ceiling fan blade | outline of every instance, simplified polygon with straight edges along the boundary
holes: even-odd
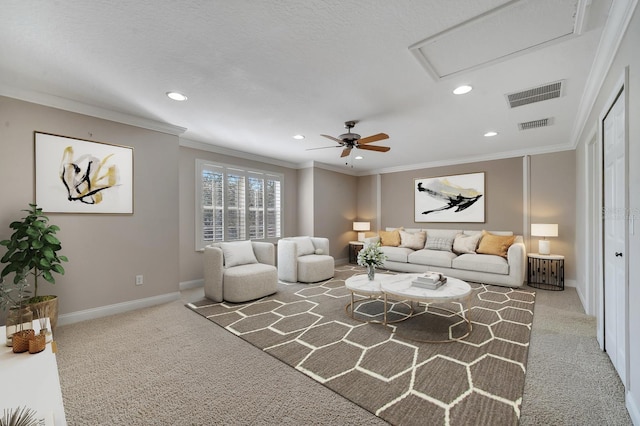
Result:
[[[330,139],[342,145],[345,143],[341,140],[337,138],[327,135],[322,134],[319,136],[322,136],[326,138]]]
[[[377,141],[378,141],[390,138],[387,134],[383,133],[379,133],[379,134],[374,135],[363,138],[358,141],[359,144],[366,144]]]
[[[341,145],[337,145],[333,146],[327,146],[323,147],[311,148],[306,149],[306,151],[311,150],[315,150],[331,148],[339,148],[343,146]]]
[[[390,150],[390,147],[382,146],[362,145],[358,144],[360,145],[355,146],[360,149],[376,151],[381,152],[386,152]]]
[[[352,148],[350,147],[345,148],[342,152],[341,157],[341,158],[344,157],[348,156],[350,153]]]

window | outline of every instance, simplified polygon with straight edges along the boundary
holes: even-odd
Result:
[[[282,222],[282,193],[283,175],[274,173],[251,170],[196,159],[196,250],[200,250],[212,242],[246,240],[275,240],[281,237]]]

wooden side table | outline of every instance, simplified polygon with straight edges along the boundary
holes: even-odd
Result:
[[[357,256],[359,252],[364,246],[364,242],[358,241],[350,241],[349,244],[349,262],[353,264],[357,264]]]
[[[564,256],[560,255],[544,255],[537,253],[528,253],[528,285],[534,288],[559,291],[564,290]]]

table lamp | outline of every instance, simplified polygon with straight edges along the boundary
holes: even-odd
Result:
[[[544,238],[539,241],[539,254],[548,255],[551,253],[550,248],[550,241],[545,239],[548,237],[558,237],[558,224],[531,224],[531,236],[542,237]]]
[[[364,241],[365,237],[365,232],[361,232],[364,231],[369,231],[370,229],[370,222],[353,222],[353,230],[356,231],[361,231],[359,232],[358,233],[358,241]]]

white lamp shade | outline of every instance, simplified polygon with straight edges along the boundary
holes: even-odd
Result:
[[[353,230],[356,231],[369,231],[370,229],[370,222],[353,222]]]
[[[531,224],[531,236],[548,237],[558,237],[558,224]]]
[[[353,230],[356,231],[369,231],[370,229],[370,222],[353,222]],[[358,241],[364,241],[365,237],[365,232],[358,232]]]

